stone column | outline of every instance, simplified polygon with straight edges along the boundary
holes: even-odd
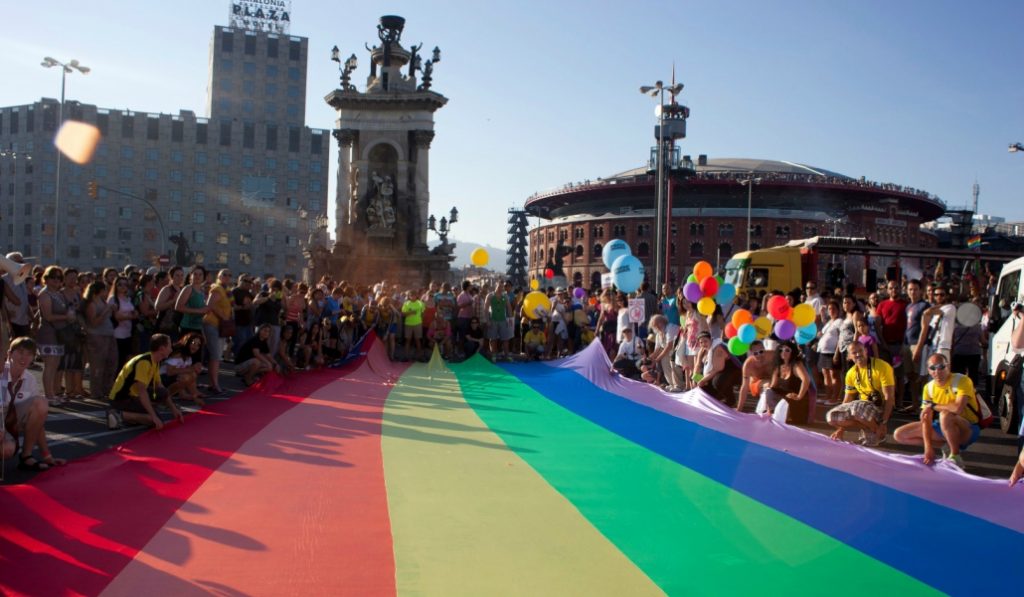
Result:
[[[414,223],[415,229],[414,241],[415,246],[425,246],[427,242],[427,234],[426,225],[429,214],[429,149],[435,134],[433,130],[418,130],[413,132],[413,138],[416,150],[415,155],[415,193],[416,216],[418,221]]]
[[[340,128],[333,131],[333,135],[338,142],[339,150],[339,165],[337,175],[335,215],[336,228],[335,233],[336,244],[346,244],[350,242],[349,233],[351,229],[352,215],[351,211],[353,204],[358,198],[351,196],[354,190],[358,191],[358,184],[353,184],[352,157],[353,146],[358,137],[358,130]]]

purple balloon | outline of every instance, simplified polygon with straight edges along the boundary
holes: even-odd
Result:
[[[788,340],[793,337],[797,330],[796,324],[789,320],[779,320],[774,327],[774,334],[781,340]]]
[[[581,287],[577,287],[574,291],[574,296],[579,299],[583,299],[586,295],[586,291]]]
[[[685,298],[692,303],[696,303],[704,296],[699,284],[695,282],[689,282],[684,285],[683,292]]]

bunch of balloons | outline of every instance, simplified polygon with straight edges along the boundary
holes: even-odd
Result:
[[[621,292],[628,293],[635,292],[640,286],[643,281],[645,273],[643,264],[637,257],[633,256],[627,243],[620,239],[614,239],[604,246],[602,252],[602,259],[605,266],[611,271],[613,283]]]
[[[811,305],[804,303],[791,308],[785,296],[775,296],[768,301],[768,310],[770,317],[760,317],[754,320],[750,312],[745,309],[739,309],[733,314],[731,322],[725,326],[724,334],[728,340],[728,348],[731,353],[738,356],[746,353],[752,341],[763,339],[772,333],[780,340],[794,339],[800,345],[805,345],[816,337],[817,331],[814,309]]]
[[[689,302],[696,303],[698,312],[706,316],[714,312],[716,304],[726,306],[732,302],[736,294],[735,286],[729,283],[725,283],[720,276],[714,276],[712,267],[707,261],[701,261],[695,264],[693,273],[688,278],[686,283],[683,287],[683,295]]]

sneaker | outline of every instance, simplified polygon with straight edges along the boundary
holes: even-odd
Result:
[[[868,435],[865,430],[861,429],[858,434],[857,443],[861,445],[865,445],[867,441]]]
[[[115,409],[109,409],[107,412],[107,423],[109,431],[119,429],[123,426],[123,418],[121,412]]]
[[[951,455],[946,458],[946,461],[950,462],[957,466],[960,470],[966,470],[963,460],[960,454]]]
[[[865,441],[862,442],[863,445],[869,447],[876,447],[885,442],[887,433],[883,431],[882,433],[865,433]]]
[[[949,459],[951,454],[948,444],[943,444],[941,448],[941,451],[943,459]]]

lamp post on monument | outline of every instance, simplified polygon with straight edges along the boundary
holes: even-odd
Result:
[[[656,147],[652,150],[653,166],[656,173],[655,232],[655,248],[653,282],[655,288],[660,288],[662,284],[668,280],[670,271],[668,260],[670,253],[668,245],[671,237],[669,231],[671,216],[671,188],[666,189],[669,173],[681,166],[692,174],[692,164],[679,164],[675,157],[675,141],[686,136],[686,120],[689,115],[689,108],[678,104],[675,97],[684,88],[682,83],[675,84],[673,75],[673,84],[666,87],[661,80],[650,86],[642,86],[639,92],[660,99],[655,111],[659,123],[655,128]],[[665,92],[670,93],[670,102],[665,104]]]
[[[445,252],[448,246],[447,237],[451,229],[451,225],[458,221],[458,211],[454,206],[450,212],[448,217],[441,217],[439,224],[434,215],[430,215],[428,219],[428,230],[437,233],[441,241],[440,249]]]
[[[748,198],[747,221],[747,236],[746,250],[751,251],[752,205],[752,193],[753,185],[761,183],[761,178],[754,178],[752,171],[750,174],[750,178],[739,181],[739,184],[748,186]]]
[[[358,66],[357,56],[353,54],[342,63],[340,57],[340,51],[338,47],[334,46],[331,52],[331,60],[337,62],[339,66],[341,89],[347,91],[355,91],[356,87],[350,83],[350,78],[352,73]]]
[[[88,74],[91,70],[88,66],[81,65],[77,59],[73,59],[67,63],[63,63],[47,55],[40,64],[45,68],[60,67],[62,77],[60,102],[58,112],[57,130],[59,131],[63,123],[63,115],[65,99],[66,75],[77,71],[84,75]],[[53,259],[56,264],[61,262],[59,254],[60,233],[59,229],[60,213],[61,179],[61,170],[62,154],[58,149],[56,157],[56,173],[54,223],[54,252]]]

